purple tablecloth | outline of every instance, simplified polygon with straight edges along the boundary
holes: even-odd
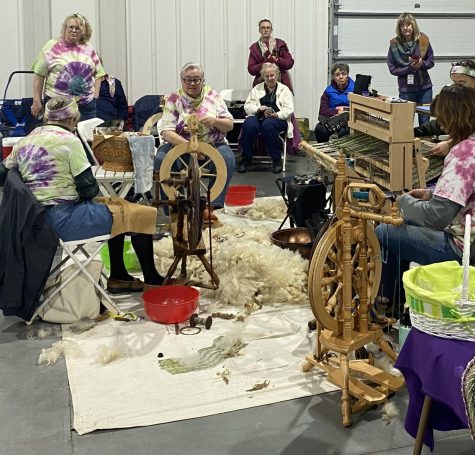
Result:
[[[409,394],[409,403],[405,423],[405,427],[408,433],[415,438],[425,395],[427,395],[433,399],[424,439],[424,443],[433,451],[434,445],[433,430],[447,431],[469,427],[462,396],[462,375],[468,363],[475,355],[475,342],[446,339],[426,334],[412,327],[395,365],[404,374]]]

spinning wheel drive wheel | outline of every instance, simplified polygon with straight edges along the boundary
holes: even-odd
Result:
[[[309,300],[313,313],[322,326],[338,335],[342,333],[342,324],[341,307],[343,300],[343,253],[341,231],[342,221],[340,220],[329,228],[322,237],[312,257],[309,268],[308,283]],[[382,268],[379,242],[370,223],[367,223],[367,261],[366,268],[368,288],[368,295],[372,302],[376,296],[378,291]],[[352,235],[352,255],[353,277],[355,277],[355,269],[359,266],[358,261],[359,244]],[[352,293],[354,297],[358,293],[353,286]],[[355,278],[351,282],[356,283]]]
[[[208,179],[215,178],[215,180],[210,188],[210,200],[212,201],[217,198],[224,188],[226,182],[227,172],[225,161],[217,149],[208,144],[202,142],[198,142],[198,153],[204,159],[197,160],[200,185],[199,186],[199,194],[206,195],[208,186],[202,179]],[[168,151],[160,167],[159,174],[160,182],[173,178],[184,178],[190,175],[190,161],[186,155],[193,155],[189,149],[190,143],[184,143],[176,146]],[[169,199],[175,199],[177,191],[185,196],[185,188],[178,186],[178,187],[162,184],[161,186],[164,192]],[[180,164],[181,170],[176,172],[171,168],[177,159]],[[213,171],[211,165],[215,165]]]

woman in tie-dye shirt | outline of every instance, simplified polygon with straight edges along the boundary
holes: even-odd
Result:
[[[383,257],[387,251],[387,261],[383,266],[381,293],[388,297],[396,296],[401,286],[397,286],[394,294],[394,285],[412,260],[422,265],[452,260],[460,261],[462,256],[465,214],[471,214],[471,231],[472,243],[475,238],[475,89],[470,87],[454,85],[444,87],[434,101],[436,117],[442,128],[450,135],[452,146],[444,161],[443,171],[434,189],[414,189],[399,198],[398,204],[406,223],[402,226],[380,225],[376,230],[383,252]]]
[[[77,13],[67,17],[63,23],[60,37],[48,41],[44,46],[32,65],[32,69],[35,73],[33,81],[33,102],[31,110],[33,116],[37,117],[42,109],[42,97],[45,96],[45,102],[52,97],[61,95],[75,97],[78,103],[82,121],[96,116],[96,98],[98,97],[101,78],[105,73],[98,56],[92,46],[88,43],[92,34],[91,26],[86,18]]]

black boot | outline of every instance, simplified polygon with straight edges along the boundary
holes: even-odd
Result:
[[[272,169],[273,173],[277,174],[282,172],[283,169],[282,162],[280,159],[278,160],[273,161],[273,167]]]
[[[239,173],[243,173],[247,172],[247,168],[250,163],[251,160],[243,156],[242,155],[239,163],[238,166],[238,171]]]

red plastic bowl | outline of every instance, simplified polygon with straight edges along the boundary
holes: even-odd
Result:
[[[255,197],[256,191],[256,187],[248,185],[236,185],[229,187],[225,200],[226,205],[233,206],[240,206],[249,205],[253,203]]]
[[[145,312],[150,319],[155,322],[170,324],[181,322],[187,320],[196,309],[199,297],[199,291],[192,287],[186,286],[163,286],[157,288],[151,289],[143,294],[144,306]]]

